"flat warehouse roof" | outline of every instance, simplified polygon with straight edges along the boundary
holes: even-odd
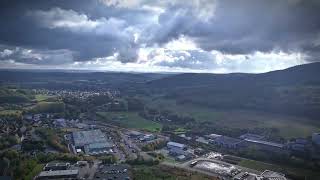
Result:
[[[237,144],[242,142],[242,140],[240,139],[238,139],[226,136],[220,136],[222,137],[218,137],[214,140],[217,141],[219,141],[224,143],[233,144]]]
[[[167,145],[172,146],[178,147],[182,148],[186,146],[186,145],[180,143],[172,142],[168,142]]]
[[[104,143],[93,143],[88,145],[88,148],[91,149],[106,148],[111,148],[114,146],[112,144],[107,142],[102,142]]]
[[[275,147],[282,148],[285,146],[282,144],[271,142],[259,140],[245,139],[245,141],[246,141],[259,144],[267,145]]]
[[[89,144],[96,143],[107,142],[106,136],[100,131],[102,130],[92,130],[90,131],[77,131],[72,133],[74,142],[75,147],[76,146],[83,146]]]
[[[77,170],[59,170],[57,171],[42,171],[39,175],[39,177],[56,176],[67,175],[77,175],[79,171]]]

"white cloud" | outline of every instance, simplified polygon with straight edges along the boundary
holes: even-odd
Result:
[[[189,38],[184,36],[182,36],[178,39],[176,39],[171,41],[164,45],[165,48],[171,50],[199,50],[201,49],[197,47],[196,43]]]
[[[27,14],[37,19],[42,26],[51,29],[60,28],[72,31],[78,33],[91,33],[103,35],[105,34],[114,35],[120,35],[126,27],[126,21],[118,18],[111,17],[107,19],[103,17],[95,20],[89,18],[87,15],[78,13],[78,12],[71,10],[67,10],[59,8],[53,8],[48,11],[38,10],[30,12]]]
[[[258,51],[252,54],[237,55],[225,54],[218,51],[213,51],[211,52],[215,59],[217,64],[216,72],[224,73],[237,72],[260,73],[283,69],[298,65],[307,63],[306,59],[309,57],[301,53],[294,53],[276,52],[272,52],[266,53]]]
[[[143,1],[144,0],[99,0],[102,2],[106,5],[108,6],[112,6],[122,8],[136,8],[140,6]]]
[[[36,50],[19,47],[15,47],[15,48],[4,49],[0,54],[0,61],[8,62],[10,64],[15,63],[35,65],[47,64],[48,65],[60,65],[67,64],[73,62],[73,54],[74,53],[69,50],[64,49],[56,50]]]
[[[13,54],[13,51],[8,49],[4,49],[3,51],[0,51],[0,57],[3,58],[4,58]]]
[[[172,51],[156,48],[151,50],[139,50],[144,52],[147,59],[141,61],[124,63],[118,60],[119,53],[116,53],[112,56],[101,58],[95,58],[90,61],[78,62],[70,62],[53,66],[47,63],[43,64],[30,64],[22,62],[17,62],[11,59],[0,62],[1,68],[25,68],[58,69],[73,69],[86,70],[109,71],[138,72],[184,72],[207,73],[231,73],[236,72],[259,73],[282,69],[306,63],[304,54],[296,53],[289,54],[282,52],[275,52],[267,53],[257,52],[251,55],[234,55],[226,54],[216,51],[209,52],[201,51],[203,52],[195,51]]]
[[[164,13],[166,9],[171,8],[186,9],[190,10],[191,13],[197,16],[199,20],[203,21],[207,21],[214,16],[215,11],[216,7],[216,0],[163,0],[159,1],[151,0],[99,0],[102,2],[107,6],[115,7],[118,8],[139,9],[148,10],[153,12],[159,15],[159,14]]]

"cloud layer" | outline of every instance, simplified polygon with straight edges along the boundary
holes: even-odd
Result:
[[[320,2],[316,0],[270,0],[266,1],[254,0],[192,0],[188,1],[176,0],[151,1],[147,0],[74,0],[40,1],[36,0],[24,1],[20,0],[8,1],[1,1],[0,19],[2,24],[0,28],[0,64],[2,68],[57,68],[126,71],[154,72],[165,71],[192,72],[214,72],[218,73],[235,72],[264,72],[279,69],[310,62],[319,61],[320,39]]]

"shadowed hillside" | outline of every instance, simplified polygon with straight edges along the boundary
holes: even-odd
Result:
[[[165,93],[167,97],[176,99],[178,103],[190,103],[209,107],[239,109],[249,109],[262,111],[304,116],[314,118],[320,117],[320,63],[302,65],[283,70],[259,74],[244,74],[240,73],[230,74],[181,74],[160,79],[148,82],[149,87],[160,93]]]

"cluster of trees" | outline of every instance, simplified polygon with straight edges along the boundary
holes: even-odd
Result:
[[[62,143],[62,138],[58,136],[58,134],[62,134],[56,130],[44,128],[38,128],[40,129],[36,129],[36,133],[40,135],[45,141],[48,145],[52,147],[61,152],[65,153],[69,152],[69,151],[65,144]]]
[[[140,155],[137,155],[139,156],[135,159],[131,160],[128,160],[125,162],[131,165],[148,165],[150,166],[157,165],[161,162],[157,159],[151,158],[147,158],[147,159],[144,157]]]
[[[68,153],[37,153],[36,158],[39,163],[46,163],[57,160],[61,161],[65,161],[74,163],[81,160],[85,160],[83,159],[85,158],[81,157]]]
[[[41,102],[37,104],[31,111],[31,112],[36,113],[63,113],[65,110],[65,104],[62,102]]]
[[[155,121],[164,122],[167,124],[174,125],[184,125],[188,123],[194,123],[196,122],[195,119],[189,116],[186,116],[180,115],[170,110],[159,110],[154,108],[146,107],[144,111],[143,111],[138,114],[146,119],[147,119]]]
[[[11,135],[7,135],[5,136],[1,136],[0,139],[0,150],[2,150],[10,147],[18,143],[18,141],[16,137]]]
[[[60,153],[38,153],[34,156],[24,155],[26,154],[20,154],[16,151],[12,150],[8,150],[1,153],[0,154],[0,176],[10,176],[18,180],[30,180],[42,170],[44,164],[49,162],[58,160],[59,161],[65,161],[74,163],[81,160],[88,160],[84,157],[81,157],[70,154]]]
[[[98,158],[102,161],[103,164],[113,164],[117,162],[117,158],[112,154],[108,155],[106,155]]]
[[[28,156],[22,155],[13,150],[9,150],[4,152],[0,153],[0,175],[14,177],[14,179],[20,180],[29,179],[31,180],[38,172],[42,170],[42,167],[35,158]]]
[[[156,159],[156,160],[163,161],[165,158],[165,156],[160,153],[152,152],[148,152],[148,156],[149,155]]]
[[[166,141],[160,140],[156,141],[154,141],[143,146],[142,149],[144,151],[153,151],[159,149],[160,149],[166,146]]]
[[[1,89],[0,87],[0,104],[5,103],[13,104],[14,103],[21,103],[30,102],[32,98],[33,99],[34,99],[34,95],[31,90],[20,89],[14,90],[2,87]]]
[[[129,97],[127,98],[126,98],[128,109],[128,111],[143,111],[145,107],[145,102],[138,98],[134,97]]]
[[[21,145],[22,145],[22,149],[25,151],[44,151],[45,147],[44,148],[44,143],[43,141],[31,140],[25,140],[27,141],[23,141]]]

